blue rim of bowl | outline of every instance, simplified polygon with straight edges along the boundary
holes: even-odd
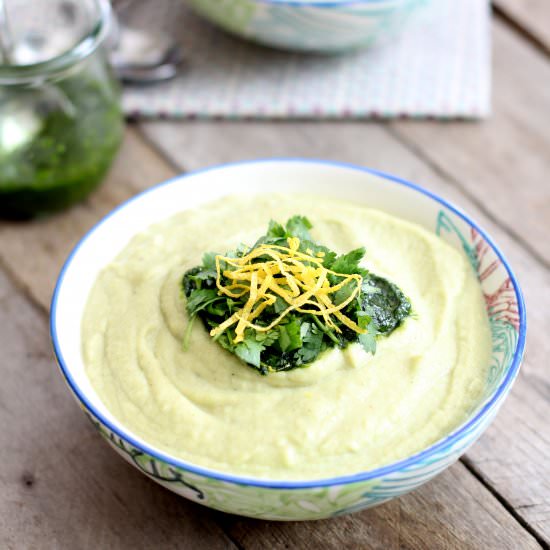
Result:
[[[304,489],[362,482],[391,474],[425,459],[458,441],[487,414],[511,386],[519,370],[522,360],[525,346],[526,320],[524,299],[517,279],[503,254],[486,232],[458,208],[430,191],[416,184],[381,171],[348,163],[315,159],[295,158],[264,158],[254,160],[226,163],[179,175],[147,189],[124,202],[109,213],[96,224],[83,236],[70,253],[62,268],[54,290],[50,311],[50,333],[57,362],[67,383],[83,405],[104,425],[112,432],[135,447],[160,461],[194,474],[233,484],[275,489]],[[62,355],[58,341],[56,322],[57,301],[66,273],[79,249],[96,230],[100,226],[118,212],[136,200],[161,187],[174,184],[191,177],[208,172],[245,165],[264,164],[291,163],[329,166],[368,173],[383,178],[389,182],[399,184],[414,190],[430,198],[452,212],[476,230],[491,247],[508,273],[517,298],[520,321],[518,339],[511,366],[506,375],[491,397],[487,399],[483,406],[471,419],[456,430],[425,449],[405,459],[374,469],[350,475],[304,481],[282,481],[236,476],[190,464],[164,453],[136,440],[121,427],[115,426],[100,413],[88,400],[75,381]]]

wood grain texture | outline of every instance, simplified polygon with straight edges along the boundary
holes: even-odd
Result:
[[[27,547],[40,547],[40,540],[52,541],[50,547],[126,547],[132,544],[139,548],[179,545],[185,548],[214,548],[232,544],[211,521],[214,517],[241,548],[276,546],[272,533],[279,537],[281,547],[308,548],[313,540],[323,547],[414,548],[423,542],[431,548],[474,548],[476,544],[488,548],[537,547],[535,541],[477,480],[461,465],[405,499],[352,517],[318,523],[278,524],[240,520],[212,512],[179,499],[146,479],[115,456],[91,429],[69,396],[53,364],[50,353],[44,312],[30,306],[1,278],[3,291],[0,324],[4,326],[9,318],[13,329],[2,331],[0,344],[12,369],[4,370],[0,413],[21,419],[2,435],[10,442],[9,467],[1,479],[0,533],[5,533],[5,547],[20,547],[22,531]],[[33,297],[43,310],[47,307],[55,276],[50,276],[52,263],[58,269],[65,253],[84,229],[106,210],[149,181],[129,185],[124,166],[132,166],[134,174],[146,174],[159,180],[172,172],[133,132],[129,132],[126,145],[109,180],[87,204],[87,218],[79,207],[53,218],[24,226],[24,244],[5,254],[9,241],[19,236],[11,224],[4,224],[0,232],[2,258],[21,288],[33,288]],[[362,147],[369,143],[372,154],[383,160],[393,157],[392,147],[405,150],[382,129],[372,125],[366,135],[360,126],[350,125],[334,136],[345,144],[345,135]],[[291,147],[296,139],[312,146],[309,133],[301,133],[281,125],[278,130]],[[63,528],[67,519],[80,528],[66,533]],[[261,126],[255,126],[258,138],[265,132]],[[204,138],[210,141],[211,135],[203,126]],[[317,135],[318,127],[311,127],[310,134]],[[52,254],[52,243],[56,243],[57,254]],[[23,397],[30,386],[34,393]],[[37,265],[44,273],[36,273]]]
[[[2,352],[0,395],[2,466],[0,477],[0,549],[103,549],[148,548],[231,549],[235,547],[216,522],[213,512],[176,496],[154,483],[115,455],[87,421],[70,395],[53,360],[47,326],[46,315],[23,298],[0,270],[0,348]]]
[[[191,124],[166,123],[149,123],[143,126],[149,137],[162,147],[166,155],[185,170],[196,169],[209,164],[263,156],[308,156],[360,163],[396,174],[421,184],[461,206],[485,227],[497,241],[513,265],[523,286],[530,317],[527,351],[524,367],[509,400],[504,406],[495,422],[481,440],[468,454],[470,462],[501,496],[507,500],[521,519],[531,525],[542,539],[550,542],[550,515],[548,511],[550,499],[550,443],[542,434],[547,433],[547,420],[550,416],[550,401],[540,396],[541,381],[547,376],[547,358],[550,353],[550,341],[545,334],[550,322],[550,272],[512,236],[498,224],[474,196],[473,200],[455,184],[405,146],[383,125],[351,123],[265,123],[249,124],[242,122],[223,123],[203,122]],[[442,140],[440,127],[431,139]],[[547,230],[550,222],[544,221]]]
[[[532,37],[548,52],[550,52],[550,2],[547,0],[493,0],[493,4],[499,13],[503,14],[506,18],[523,31],[527,35]]]
[[[278,523],[248,520],[232,516],[222,517],[222,522],[232,539],[247,550],[298,548],[318,548],[339,550],[345,548],[383,550],[422,549],[458,549],[462,550],[540,548],[534,539],[526,538],[517,524],[510,523],[508,514],[495,499],[487,498],[487,493],[459,462],[447,470],[433,482],[423,486],[419,490],[380,506],[357,514],[317,522],[307,525],[303,523]]]
[[[455,180],[501,224],[515,234],[550,267],[550,241],[548,233],[550,214],[550,63],[547,58],[522,41],[507,28],[498,22],[493,26],[494,46],[494,114],[487,123],[452,123],[446,124],[418,121],[392,123],[391,128],[419,153],[451,179]],[[550,15],[546,24],[550,30]]]

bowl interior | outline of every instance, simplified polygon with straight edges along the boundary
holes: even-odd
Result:
[[[134,235],[151,225],[176,213],[231,194],[269,192],[292,193],[308,193],[336,198],[379,209],[423,226],[466,254],[478,275],[486,301],[492,330],[493,352],[485,400],[472,414],[471,419],[492,399],[509,387],[518,370],[524,343],[524,315],[521,294],[514,277],[501,254],[482,230],[452,206],[414,185],[380,173],[344,164],[290,159],[255,161],[217,167],[178,177],[138,195],[109,214],[84,237],[71,254],[60,275],[52,303],[51,326],[55,350],[65,375],[75,391],[95,415],[105,420],[121,434],[128,435],[139,444],[148,448],[147,443],[121,425],[103,404],[86,377],[81,351],[81,320],[90,290],[102,268],[111,262]]]

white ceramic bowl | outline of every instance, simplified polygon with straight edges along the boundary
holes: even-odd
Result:
[[[442,199],[417,186],[397,178],[356,166],[319,161],[287,159],[254,161],[225,165],[174,178],[135,197],[116,209],[92,229],[73,250],[61,272],[54,294],[51,310],[51,333],[56,356],[63,375],[84,412],[111,446],[128,461],[157,482],[179,494],[210,507],[228,512],[265,519],[294,520],[314,519],[347,513],[374,505],[412,490],[436,475],[456,460],[484,431],[496,414],[518,373],[525,343],[525,311],[520,288],[508,264],[489,236],[466,215]],[[236,476],[214,471],[182,461],[155,448],[122,425],[104,406],[86,376],[81,351],[80,323],[88,294],[100,270],[113,259],[137,232],[184,209],[189,209],[231,193],[270,192],[311,192],[367,205],[421,225],[466,254],[478,275],[487,304],[493,339],[493,352],[484,400],[464,424],[423,451],[398,462],[350,476],[305,481],[263,480]]]
[[[418,7],[425,4],[428,0],[185,0],[195,11],[213,23],[232,33],[259,43],[283,49],[331,53],[367,46],[383,38],[391,37],[399,30],[412,12]]]

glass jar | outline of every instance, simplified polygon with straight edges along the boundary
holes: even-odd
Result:
[[[105,44],[111,21],[110,5],[107,0],[4,0],[7,16],[3,31],[9,30],[9,44],[5,32],[0,63],[0,216],[14,218],[27,217],[60,209],[82,199],[102,180],[120,145],[124,129],[120,103],[120,89],[108,65]]]

